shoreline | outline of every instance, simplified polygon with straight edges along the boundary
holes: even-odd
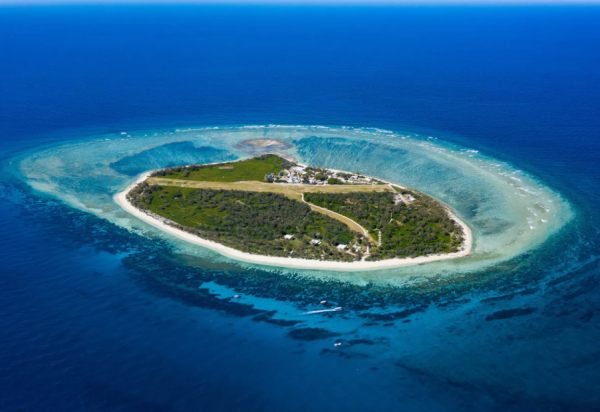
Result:
[[[243,262],[270,266],[300,269],[309,269],[339,271],[364,271],[395,268],[463,257],[470,255],[473,243],[473,237],[470,228],[451,211],[449,207],[445,205],[449,216],[463,229],[464,241],[460,251],[448,254],[423,256],[411,258],[397,258],[371,262],[362,261],[352,262],[340,262],[268,256],[245,253],[213,241],[207,240],[176,228],[156,219],[133,206],[126,197],[130,190],[148,178],[152,171],[143,174],[124,190],[113,196],[114,201],[126,211],[141,220],[167,233],[187,242],[208,248],[226,257]]]

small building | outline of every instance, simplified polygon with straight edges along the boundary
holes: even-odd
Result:
[[[315,239],[314,239],[310,241],[310,243],[317,246],[321,244],[321,240]]]
[[[337,249],[340,250],[344,250],[348,247],[347,246],[346,244],[339,244],[338,246],[337,244]]]
[[[283,237],[285,238],[283,239],[290,240],[294,239],[294,235],[292,234],[287,234]]]

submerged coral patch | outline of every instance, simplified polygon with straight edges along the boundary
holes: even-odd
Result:
[[[516,258],[525,252],[540,246],[571,219],[572,213],[568,203],[539,180],[511,165],[438,139],[424,139],[412,133],[384,132],[373,129],[313,126],[262,127],[245,127],[198,128],[131,132],[125,137],[118,134],[99,135],[38,151],[21,160],[18,166],[23,180],[35,189],[51,195],[76,208],[93,213],[118,225],[145,235],[167,239],[182,253],[216,261],[224,261],[222,257],[204,248],[186,243],[164,234],[124,212],[113,200],[113,196],[132,184],[132,173],[180,164],[193,163],[189,156],[207,163],[255,156],[257,145],[248,145],[249,140],[268,139],[277,142],[278,152],[302,163],[339,170],[359,171],[367,175],[415,188],[451,207],[459,218],[463,219],[473,231],[475,241],[470,258],[429,263],[422,265],[366,272],[349,273],[329,271],[286,269],[284,273],[362,284],[366,282],[384,282],[398,285],[423,283],[420,278],[434,275],[465,276]],[[254,264],[238,264],[244,267],[254,267]]]

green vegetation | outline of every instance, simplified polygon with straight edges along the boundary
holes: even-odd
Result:
[[[412,257],[440,253],[449,253],[457,251],[462,243],[462,229],[448,215],[442,206],[432,198],[413,191],[403,190],[404,201],[392,192],[319,193],[315,192],[305,193],[304,197],[306,201],[344,215],[354,220],[368,230],[375,240],[378,240],[380,229],[382,245],[371,249],[369,260],[378,260],[392,258]],[[408,195],[413,200],[408,202]]]
[[[324,168],[308,167],[303,168],[276,155],[264,155],[256,158],[228,163],[174,167],[153,172],[149,179],[129,192],[128,199],[133,205],[178,228],[244,252],[262,255],[336,261],[375,260],[421,256],[457,252],[463,241],[462,228],[449,215],[441,204],[428,196],[355,173],[335,172]],[[347,245],[347,249],[339,249],[337,245]],[[363,228],[370,233],[364,238]],[[286,235],[293,235],[293,239],[285,239]],[[285,184],[285,179],[294,184]],[[301,180],[306,184],[297,184]]]
[[[254,181],[266,181],[265,176],[271,174],[277,175],[291,163],[276,155],[264,155],[259,157],[249,159],[236,162],[224,163],[212,165],[198,165],[184,166],[162,169],[151,174],[151,177],[161,177],[178,179],[204,181],[221,182]]]
[[[342,223],[326,215],[312,211],[308,205],[276,193],[229,190],[200,189],[150,185],[144,182],[129,192],[128,200],[135,206],[171,221],[174,226],[186,231],[244,252],[272,256],[341,261],[353,261],[361,258],[360,250],[350,253],[339,251],[336,246],[340,244],[355,244],[363,242],[358,235]],[[294,239],[290,240],[283,239],[285,235],[294,235]],[[319,246],[310,242],[314,240],[321,240]]]

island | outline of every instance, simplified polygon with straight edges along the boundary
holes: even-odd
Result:
[[[408,265],[466,256],[471,252],[472,236],[467,225],[456,217],[448,207],[419,191],[357,172],[348,172],[301,164],[282,155],[271,153],[240,161],[172,167],[145,173],[133,184],[114,198],[126,210],[145,221],[185,240],[208,247],[234,259],[268,265],[303,268],[343,270],[364,270]]]

